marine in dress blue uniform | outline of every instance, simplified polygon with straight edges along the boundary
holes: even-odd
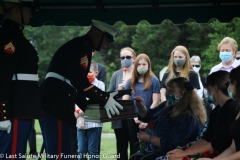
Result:
[[[39,87],[37,71],[38,71],[38,55],[36,51],[29,41],[23,35],[24,24],[27,24],[31,16],[31,10],[32,0],[24,0],[20,1],[16,0],[4,0],[0,7],[1,14],[4,14],[4,22],[0,29],[0,153],[4,153],[4,157],[0,157],[0,159],[10,159],[6,156],[17,155],[11,159],[25,159],[18,156],[26,154],[27,141],[32,125],[32,120],[41,118]]]
[[[92,57],[92,52],[96,50],[99,51],[103,48],[109,45],[109,43],[113,41],[113,37],[119,32],[118,28],[112,26],[97,20],[93,20],[92,26],[86,35],[72,39],[60,47],[53,56],[48,68],[46,78],[41,85],[40,90],[43,118],[40,122],[43,135],[46,153],[50,155],[57,155],[59,159],[69,159],[68,155],[71,155],[71,130],[75,128],[76,119],[74,116],[74,111],[75,103],[85,112],[85,97],[88,97],[100,105],[100,107],[104,107],[109,117],[114,114],[119,114],[118,109],[122,109],[121,105],[112,98],[118,93],[108,93],[101,90],[90,83],[87,77],[89,70]],[[47,159],[51,159],[49,156]]]

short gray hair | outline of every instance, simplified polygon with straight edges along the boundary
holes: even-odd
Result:
[[[95,61],[91,61],[91,64],[90,69],[92,69],[94,71],[98,71],[98,65]]]
[[[194,57],[193,55],[190,59],[190,62],[198,62],[200,66],[201,64],[201,60],[199,56],[194,55]]]

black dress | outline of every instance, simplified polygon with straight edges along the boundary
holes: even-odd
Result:
[[[233,121],[233,122],[230,126],[229,131],[232,138],[232,140],[233,138],[235,143],[236,149],[236,151],[240,151],[240,118],[236,119],[238,120]]]

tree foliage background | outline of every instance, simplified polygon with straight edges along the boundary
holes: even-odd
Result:
[[[166,20],[158,25],[151,25],[146,21],[142,21],[133,26],[128,26],[121,22],[117,22],[115,26],[119,27],[121,31],[115,38],[115,42],[110,46],[100,52],[97,52],[92,59],[105,65],[107,69],[107,75],[108,85],[113,72],[121,68],[120,60],[119,60],[121,48],[130,47],[134,49],[137,54],[144,53],[150,57],[153,70],[157,77],[163,67],[168,65],[171,52],[177,45],[184,45],[189,50],[190,56],[199,55],[202,60],[202,65],[201,74],[207,75],[212,67],[220,62],[217,48],[218,44],[223,38],[228,36],[234,38],[240,45],[240,18],[236,18],[228,23],[221,23],[214,19],[210,22],[206,24],[200,24],[191,19],[189,19],[185,24],[173,24],[170,20]],[[60,46],[75,37],[83,35],[88,31],[89,27],[73,26],[65,26],[61,27],[53,26],[44,26],[35,28],[29,27],[25,27],[24,32],[25,35],[35,47],[39,54],[40,61],[39,68],[40,83],[44,80],[48,65],[53,55]]]

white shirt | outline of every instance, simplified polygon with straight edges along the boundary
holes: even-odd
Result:
[[[239,66],[240,64],[240,62],[238,60],[234,59],[234,61],[232,65],[230,67],[226,68],[222,63],[222,62],[217,65],[213,67],[212,68],[210,72],[210,74],[217,71],[222,70],[229,72],[233,69]]]
[[[199,81],[200,89],[197,90],[197,94],[201,100],[202,98],[203,100],[203,93],[204,89],[201,81],[201,77],[199,75]]]

